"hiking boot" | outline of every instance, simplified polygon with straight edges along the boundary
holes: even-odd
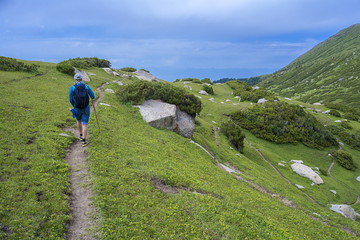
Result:
[[[82,147],[84,147],[88,145],[89,144],[88,141],[87,142],[84,138],[82,141]]]
[[[82,141],[84,141],[84,137],[83,139],[82,134],[80,134],[79,140]]]

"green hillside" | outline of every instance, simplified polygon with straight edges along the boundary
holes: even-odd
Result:
[[[121,87],[115,81],[120,81],[125,85],[138,81],[134,76],[126,77],[109,75],[103,69],[92,67],[84,71],[93,73],[89,85],[99,98],[99,94],[95,89],[107,83],[101,102],[109,105],[98,105],[96,110],[101,129],[101,138],[94,114],[90,117],[88,157],[86,166],[89,170],[89,186],[94,194],[92,200],[96,210],[92,217],[96,224],[91,231],[100,239],[357,239],[360,234],[359,218],[354,221],[330,210],[330,204],[350,204],[359,214],[360,205],[355,203],[360,193],[359,183],[356,179],[360,174],[360,152],[345,143],[341,148],[351,154],[356,168],[352,170],[345,169],[335,162],[330,175],[326,173],[333,160],[328,154],[338,150],[338,146],[311,148],[299,143],[287,143],[279,144],[262,139],[243,129],[246,139],[241,153],[234,148],[221,130],[222,122],[227,122],[231,113],[251,108],[255,105],[247,101],[241,103],[233,94],[233,89],[227,84],[213,84],[214,95],[204,96],[197,93],[204,88],[201,83],[191,82],[185,84],[190,88],[184,88],[184,82],[168,83],[201,98],[202,108],[197,115],[195,132],[192,139],[183,138],[179,134],[162,129],[151,128],[142,118],[138,109],[127,103],[123,103],[116,94],[105,92],[106,87],[118,92]],[[70,171],[65,156],[72,142],[79,141],[74,137],[61,136],[64,127],[75,127],[75,122],[69,110],[68,91],[73,82],[73,77],[56,71],[56,64],[36,62],[39,67],[36,72],[0,71],[0,87],[2,95],[0,102],[0,214],[0,239],[65,239],[72,217],[70,202],[71,187],[69,183]],[[294,173],[291,168],[290,160],[303,160],[307,166],[318,167],[325,184],[311,186],[311,181]],[[317,119],[343,129],[340,123],[333,123],[340,117],[312,112],[313,105],[292,101],[293,104],[302,105],[307,114],[311,114]],[[360,122],[348,121],[351,128],[345,130],[353,134],[360,129]],[[231,174],[225,171],[223,165],[236,171]],[[303,185],[304,189],[297,188],[295,184]],[[323,106],[319,106],[323,111],[328,109]],[[330,190],[336,190],[337,194],[333,194]],[[289,102],[281,97],[280,101]]]
[[[260,85],[282,96],[310,103],[321,102],[334,102],[357,107],[360,100],[359,90],[360,91],[359,71],[360,67],[360,24],[356,24],[345,29],[339,32],[296,59],[291,63],[260,83]]]

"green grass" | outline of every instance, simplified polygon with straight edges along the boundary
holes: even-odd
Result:
[[[112,106],[98,105],[96,110],[102,133],[102,141],[93,113],[89,125],[89,167],[94,194],[94,204],[97,210],[98,224],[96,228],[100,235],[100,239],[324,239],[356,239],[351,235],[341,230],[342,226],[347,226],[360,234],[359,224],[329,210],[329,203],[354,203],[360,185],[355,179],[360,173],[358,169],[353,172],[346,170],[335,164],[332,173],[334,178],[322,176],[326,184],[318,186],[310,186],[310,181],[292,172],[289,161],[293,159],[301,159],[308,165],[327,169],[331,162],[328,152],[337,149],[329,148],[320,150],[312,149],[300,144],[275,144],[257,138],[245,131],[247,140],[262,152],[268,160],[293,184],[289,184],[246,143],[243,155],[231,148],[226,137],[217,129],[230,112],[252,106],[247,102],[240,103],[232,95],[231,89],[226,85],[213,85],[215,96],[201,96],[204,108],[197,118],[193,140],[210,150],[221,163],[230,163],[242,172],[241,177],[294,202],[298,207],[292,208],[278,200],[253,188],[249,183],[242,181],[218,168],[213,158],[187,139],[175,133],[150,127],[143,121],[138,109],[128,104],[122,104],[114,94],[106,93],[102,102]],[[74,139],[60,136],[63,126],[74,126],[74,120],[69,112],[68,91],[74,79],[55,71],[55,64],[40,63],[42,75],[37,76],[33,74],[0,72],[1,90],[3,97],[0,102],[1,165],[0,180],[0,239],[64,239],[70,218],[69,201],[69,167],[65,161],[66,150]],[[88,70],[96,74],[89,84],[93,90],[105,82],[111,83],[105,87],[116,90],[120,87],[111,81],[121,79],[108,75],[101,68]],[[154,179],[179,190],[177,194],[167,194],[155,188]],[[352,154],[355,162],[359,166],[360,153],[345,146],[345,150]],[[190,83],[193,94],[200,96],[197,92],[202,89],[201,84]],[[327,225],[312,219],[309,215],[317,217],[314,212],[320,214]],[[314,198],[319,204],[315,204],[304,195],[302,191]],[[295,183],[305,186],[305,190],[296,189]],[[280,161],[288,162],[285,167],[277,166]],[[331,192],[331,188],[339,192],[335,197]],[[184,83],[179,82],[174,85],[183,87]],[[126,84],[133,80],[121,80]],[[359,128],[358,123],[354,123],[354,128]],[[217,103],[210,102],[213,97]]]

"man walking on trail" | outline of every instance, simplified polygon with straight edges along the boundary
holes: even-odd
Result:
[[[74,78],[76,83],[70,87],[69,96],[69,100],[74,108],[74,113],[76,117],[77,121],[77,128],[80,134],[80,139],[82,142],[82,146],[84,147],[88,145],[88,141],[86,140],[88,132],[88,123],[90,115],[89,96],[94,100],[95,96],[91,88],[82,81],[82,76],[79,74],[75,74]]]

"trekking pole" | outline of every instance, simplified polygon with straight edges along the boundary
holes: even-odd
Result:
[[[97,122],[97,123],[99,130],[101,138],[102,141],[102,136],[100,127],[96,112],[95,107],[95,105],[93,99],[91,99],[92,101],[93,106],[95,115]]]

